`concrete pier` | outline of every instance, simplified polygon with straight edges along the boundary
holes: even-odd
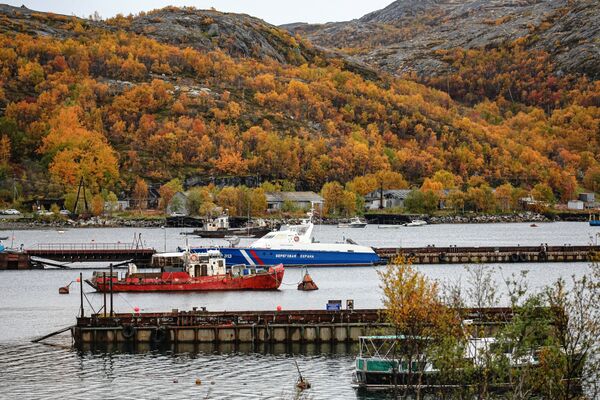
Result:
[[[438,247],[434,246],[413,248],[380,248],[374,249],[382,259],[390,260],[401,255],[412,260],[414,264],[455,264],[478,263],[535,263],[558,262],[586,262],[600,260],[600,246],[551,246],[542,245],[538,246],[503,246],[471,247]]]

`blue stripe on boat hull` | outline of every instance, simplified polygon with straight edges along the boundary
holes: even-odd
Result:
[[[359,253],[351,252],[292,250],[279,250],[247,248],[218,248],[226,260],[227,265],[242,264],[248,264],[249,262],[242,252],[243,250],[247,255],[255,264],[274,265],[282,263],[285,266],[364,266],[380,264],[383,261],[374,253]],[[191,252],[205,252],[211,248],[192,248]]]

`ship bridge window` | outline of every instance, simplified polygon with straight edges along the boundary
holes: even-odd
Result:
[[[270,233],[266,235],[265,234],[264,238],[267,239],[273,238],[275,235],[274,233]]]

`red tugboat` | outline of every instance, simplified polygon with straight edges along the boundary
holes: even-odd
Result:
[[[276,266],[252,266],[240,265],[226,266],[225,260],[219,251],[213,250],[206,253],[191,253],[187,251],[179,253],[166,253],[153,255],[152,266],[160,268],[160,272],[139,273],[135,265],[130,263],[127,274],[123,278],[119,278],[115,273],[112,277],[112,292],[144,292],[197,291],[254,290],[275,290],[279,288],[284,275],[284,267],[280,264]],[[99,292],[110,292],[110,277],[101,272],[94,272],[92,279],[85,281]]]

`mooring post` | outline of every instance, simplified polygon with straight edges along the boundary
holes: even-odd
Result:
[[[82,319],[84,316],[83,294],[83,285],[82,272],[80,272],[80,276],[79,280],[80,284],[80,315]]]
[[[110,308],[110,315],[112,319],[112,317],[114,312],[113,305],[113,265],[114,264],[110,263]]]
[[[106,318],[107,305],[106,298],[106,290],[104,290],[103,293],[103,313]],[[103,272],[103,284],[106,285],[106,272]]]

